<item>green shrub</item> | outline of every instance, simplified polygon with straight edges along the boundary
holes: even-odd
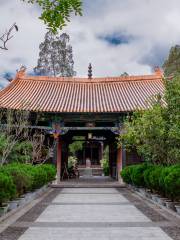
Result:
[[[134,168],[133,166],[131,176],[132,182],[133,184],[139,187],[145,187],[144,176],[144,171],[147,169],[148,165],[146,164],[137,164],[139,165],[134,165]]]
[[[132,174],[132,170],[134,166],[128,166],[124,168],[123,168],[120,174],[121,174],[121,176],[124,182],[130,184],[132,183],[131,174]]]
[[[32,185],[32,190],[36,189],[41,187],[47,183],[47,174],[45,170],[40,166],[33,166],[30,171],[30,173],[32,177],[33,180]]]
[[[124,182],[131,184],[133,184],[139,187],[146,187],[152,190],[153,191],[158,192],[162,194],[167,197],[169,197],[173,200],[180,200],[180,164],[178,164],[167,167],[162,166],[158,165],[142,164],[138,164],[140,165],[133,165],[126,167],[121,171],[121,175],[123,179]]]
[[[171,198],[171,200],[177,200],[175,199],[179,200],[180,198],[180,168],[175,168],[170,170],[172,171],[165,177],[164,181],[165,189],[167,196]]]
[[[153,191],[161,192],[161,188],[159,184],[159,178],[163,169],[163,167],[161,166],[154,166],[152,169],[152,171],[150,171],[149,178],[149,183],[150,189],[155,190]]]
[[[16,192],[16,188],[11,177],[2,172],[0,172],[0,205],[1,207],[3,203],[7,201],[12,199],[15,196]]]
[[[177,165],[173,165],[168,167],[164,167],[162,171],[161,172],[161,173],[159,177],[159,185],[161,189],[161,194],[162,192],[163,196],[167,196],[165,185],[165,181],[164,183],[166,177],[170,174],[173,170],[174,169],[180,168],[180,164],[175,164]]]
[[[12,199],[14,197],[20,196],[28,191],[32,191],[33,190],[41,187],[51,181],[54,180],[56,173],[56,168],[52,165],[48,164],[33,166],[29,164],[12,163],[14,164],[9,164],[0,168],[0,205],[5,201]]]
[[[4,171],[7,175],[11,176],[14,184],[15,184],[17,192],[17,195],[18,197],[22,195],[27,192],[27,191],[31,189],[32,182],[32,178],[30,174],[26,171],[23,169],[21,164],[10,164],[4,167]]]
[[[152,191],[153,190],[151,185],[150,182],[150,175],[152,171],[153,171],[156,166],[154,165],[149,165],[146,170],[145,170],[143,174],[144,176],[145,187],[150,189]]]
[[[53,165],[49,164],[43,164],[42,166],[41,164],[41,169],[42,167],[43,171],[44,169],[47,175],[47,182],[49,182],[55,180],[56,173],[56,169]]]
[[[22,169],[26,172],[31,176],[32,180],[31,190],[33,190],[41,187],[51,181],[54,180],[56,173],[56,169],[53,165],[49,164],[37,165],[34,166],[29,164],[20,164]]]

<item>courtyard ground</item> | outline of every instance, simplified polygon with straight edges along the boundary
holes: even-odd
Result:
[[[23,209],[10,218],[1,223],[0,228],[0,240],[58,240],[108,240],[168,240],[172,239],[176,240],[180,240],[180,220],[168,212],[151,203],[144,200],[136,194],[125,188],[117,188],[62,188],[52,189],[43,197],[35,201],[29,206]]]

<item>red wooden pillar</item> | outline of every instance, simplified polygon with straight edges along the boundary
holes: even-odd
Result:
[[[60,183],[61,179],[61,169],[62,155],[62,141],[60,137],[58,137],[57,140],[57,184]]]
[[[100,142],[101,146],[100,144],[100,153],[101,151],[100,160],[104,159],[103,158],[103,154],[104,150],[103,152],[104,148],[104,143],[102,142]]]
[[[122,169],[122,147],[119,147],[117,150],[117,180],[120,181],[121,181],[120,173]]]

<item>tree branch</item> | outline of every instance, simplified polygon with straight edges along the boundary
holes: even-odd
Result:
[[[0,49],[4,50],[8,50],[7,46],[7,42],[12,38],[13,38],[13,37],[12,33],[14,29],[17,31],[18,31],[18,28],[15,22],[9,29],[5,31],[5,32],[1,37],[0,35],[0,40],[1,44],[0,45]]]

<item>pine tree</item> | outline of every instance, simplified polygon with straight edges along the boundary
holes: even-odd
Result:
[[[39,53],[39,57],[37,65],[34,69],[35,74],[37,75],[54,76],[71,77],[75,75],[76,73],[74,70],[74,63],[73,59],[72,46],[69,44],[70,38],[68,34],[64,33],[59,36],[56,34],[52,33],[52,31],[50,31],[46,33],[44,42],[41,43],[39,47],[40,51]]]

